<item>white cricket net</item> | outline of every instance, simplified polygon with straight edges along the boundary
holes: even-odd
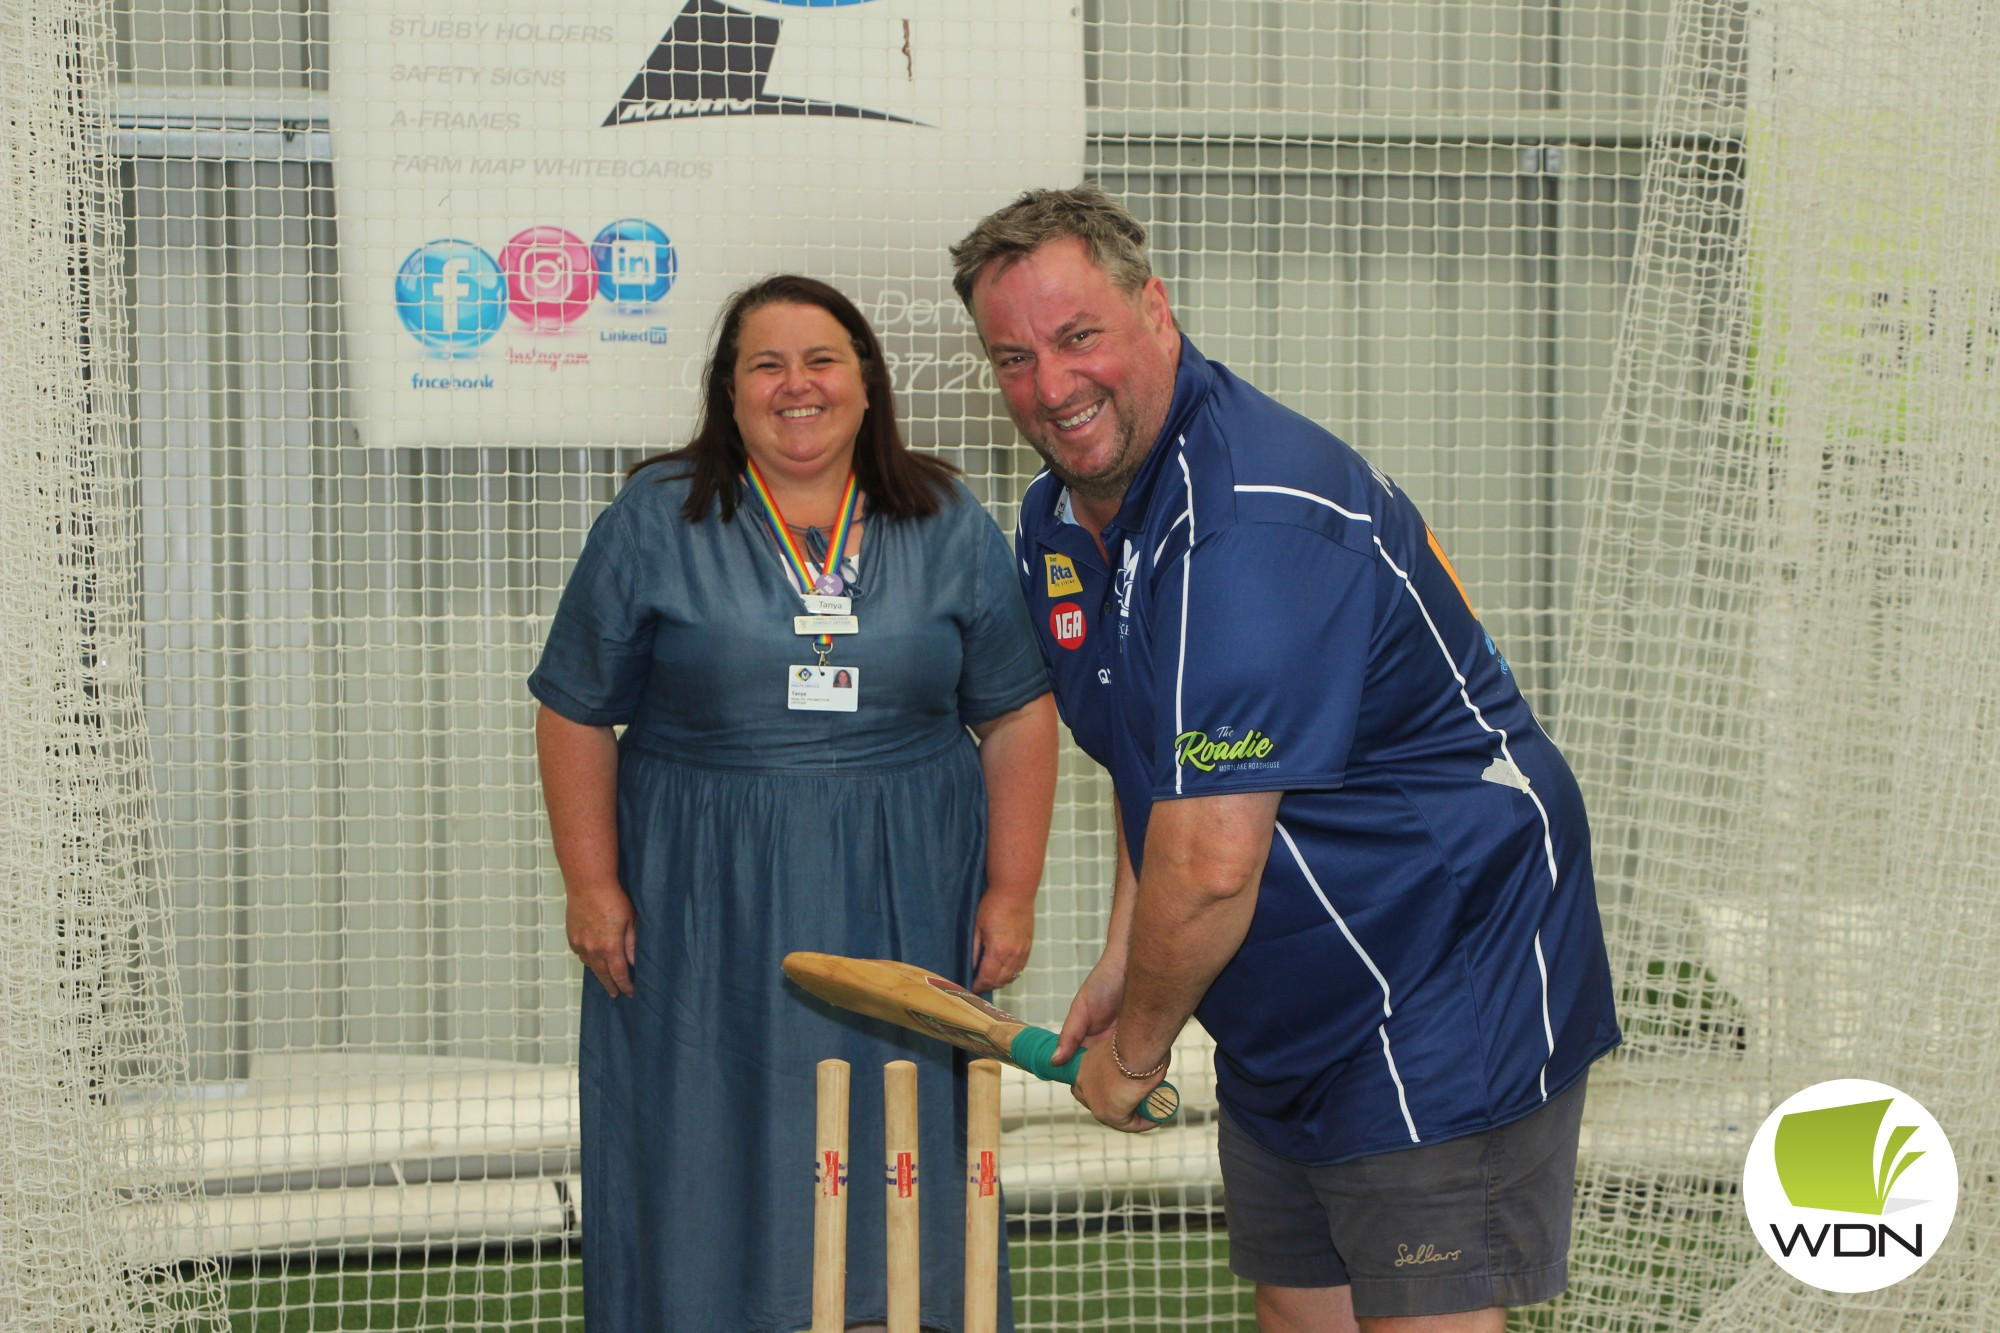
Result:
[[[7,135],[0,173],[0,537],[0,923],[0,1328],[126,1332],[170,1328],[220,1307],[213,1265],[161,1266],[150,1228],[194,1180],[191,1129],[177,1099],[187,1074],[152,792],[148,737],[140,699],[130,405],[125,400],[122,252],[108,139],[109,23],[97,5],[59,2],[0,10],[0,122]]]
[[[1584,774],[1599,837],[1597,861],[1629,1039],[1593,1112],[1571,1314],[1589,1328],[1952,1330],[1992,1327],[2000,1316],[2000,1278],[1978,1258],[1994,1241],[1996,991],[1991,983],[2000,847],[1995,794],[1994,638],[2000,583],[2000,58],[1991,11],[1982,5],[1795,0],[1754,6],[1687,0],[1678,7],[1612,399],[1592,473],[1558,734]],[[1919,1277],[1875,1294],[1823,1294],[1782,1274],[1755,1247],[1734,1190],[1751,1134],[1773,1106],[1801,1088],[1833,1077],[1875,1078],[1932,1107],[1956,1149],[1962,1184],[1954,1234]]]
[[[565,948],[523,686],[584,533],[635,455],[677,443],[717,294],[773,266],[729,247],[777,244],[787,263],[851,287],[885,332],[911,440],[955,459],[1004,526],[1031,471],[955,307],[927,301],[938,232],[1030,169],[1071,122],[1034,98],[951,132],[989,156],[935,172],[881,151],[929,79],[972,85],[1030,38],[1075,57],[1073,162],[1144,217],[1179,317],[1202,349],[1357,445],[1418,499],[1532,698],[1587,780],[1630,1049],[1593,1078],[1572,1296],[1541,1320],[1583,1329],[1832,1325],[1760,1265],[1732,1193],[1750,1128],[1780,1096],[1835,1073],[1884,1078],[1925,1101],[1954,1135],[1968,1187],[1952,1249],[1903,1289],[1839,1304],[1840,1318],[1940,1296],[1939,1327],[1978,1326],[1983,1050],[1995,1024],[1972,968],[1992,940],[1975,896],[1988,868],[1990,524],[1996,277],[1991,17],[1981,5],[1637,0],[1090,0],[1071,6],[920,0],[617,0],[584,12],[465,0],[115,0],[114,180],[61,98],[104,17],[92,4],[26,0],[5,9],[4,490],[6,800],[62,800],[64,815],[6,820],[0,1170],[68,1181],[67,1208],[134,1197],[126,1258],[64,1266],[78,1309],[159,1283],[162,1263],[219,1259],[236,1327],[579,1328],[575,1052],[580,970]],[[1248,1328],[1248,1291],[1230,1275],[1197,1033],[1177,1061],[1186,1125],[1129,1141],[1078,1123],[1064,1095],[1010,1081],[1004,1160],[1023,1329]],[[1102,936],[1113,840],[1105,780],[1067,753],[1033,967],[1001,1002],[1054,1023]],[[822,144],[810,183],[846,213],[729,175],[774,124]],[[33,1190],[0,1189],[0,1311],[53,1242]],[[568,246],[601,244],[632,286],[615,302],[569,301]],[[538,271],[537,327],[490,315],[483,271]],[[116,199],[123,242],[79,267],[74,250],[63,220]],[[526,138],[534,109],[573,98],[594,137],[575,153]],[[574,393],[582,365],[636,356],[658,371]],[[67,1159],[116,1106],[134,1149]],[[605,184],[631,178],[668,202],[600,213]],[[848,110],[786,120],[747,114],[777,95]],[[625,156],[656,122],[686,116],[675,151]],[[107,999],[75,997],[84,939]],[[126,304],[129,338],[80,321]],[[562,63],[598,52],[611,84]],[[712,244],[690,217],[727,209]],[[55,1044],[15,1046],[30,1016]]]

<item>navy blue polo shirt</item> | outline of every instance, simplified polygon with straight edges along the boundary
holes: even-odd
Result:
[[[1102,539],[1110,561],[1069,514],[1065,489],[1045,471],[1026,490],[1016,544],[1025,589],[1062,716],[1083,749],[1111,772],[1136,868],[1155,801],[1236,792],[1282,792],[1275,834],[1248,934],[1195,1012],[1217,1043],[1218,1089],[1226,1110],[1257,1143],[1296,1162],[1329,1163],[1483,1131],[1533,1112],[1620,1040],[1593,883],[1585,812],[1573,774],[1537,722],[1439,545],[1410,500],[1347,445],[1204,358],[1185,338],[1169,420]]]

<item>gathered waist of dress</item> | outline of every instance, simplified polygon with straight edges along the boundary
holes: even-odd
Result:
[[[851,748],[830,743],[816,745],[791,742],[781,747],[762,746],[750,741],[727,747],[711,744],[679,744],[656,735],[636,736],[629,733],[620,740],[620,752],[698,769],[775,775],[884,774],[930,766],[955,755],[963,747],[971,749],[971,737],[965,729],[954,724],[933,735],[917,736],[902,744]]]

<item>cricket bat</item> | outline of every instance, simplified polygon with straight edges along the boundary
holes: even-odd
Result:
[[[983,1057],[997,1058],[1047,1081],[1074,1084],[1080,1062],[1075,1056],[1060,1067],[1052,1062],[1059,1034],[1019,1020],[945,978],[915,966],[891,960],[862,959],[810,952],[791,952],[782,960],[783,973],[805,990],[836,1007],[872,1017],[941,1039]],[[1178,1110],[1180,1096],[1170,1083],[1161,1082],[1139,1106],[1140,1117],[1158,1124],[1170,1120]]]

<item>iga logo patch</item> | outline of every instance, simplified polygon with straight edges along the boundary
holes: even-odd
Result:
[[[1050,617],[1051,634],[1061,646],[1072,651],[1080,647],[1086,638],[1086,625],[1083,611],[1076,602],[1063,602],[1053,608]]]
[[[1068,594],[1082,594],[1083,586],[1071,560],[1065,556],[1053,554],[1043,556],[1045,564],[1047,595],[1053,597]]]
[[[1795,1278],[1823,1290],[1850,1293],[1878,1290],[1907,1278],[1923,1266],[1942,1244],[1955,1214],[1959,1183],[1955,1158],[1940,1126],[1923,1106],[1894,1088],[1868,1080],[1844,1079],[1817,1084],[1787,1099],[1768,1117],[1753,1140],[1744,1169],[1743,1202],[1757,1239],[1771,1259]]]

